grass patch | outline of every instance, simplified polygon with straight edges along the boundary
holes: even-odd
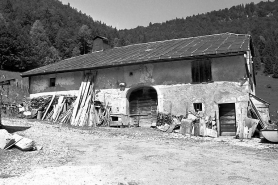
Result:
[[[270,114],[271,120],[277,120],[278,118],[278,112],[277,114],[278,108],[278,79],[276,78],[272,78],[271,75],[266,75],[261,72],[258,72],[256,76],[257,83],[256,90],[256,96],[260,97],[261,98],[270,103]]]

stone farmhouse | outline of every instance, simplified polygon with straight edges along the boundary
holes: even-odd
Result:
[[[254,65],[252,59],[254,54],[251,36],[246,34],[223,33],[218,34],[153,42],[136,44],[121,47],[109,48],[107,38],[97,36],[94,40],[93,52],[88,54],[75,57],[25,72],[21,76],[29,78],[29,89],[31,98],[48,95],[63,95],[76,96],[85,75],[92,75],[96,94],[95,100],[109,102],[114,114],[144,114],[144,124],[150,125],[154,121],[158,112],[176,115],[185,115],[187,110],[192,111],[202,111],[205,115],[210,116],[217,121],[219,135],[235,135],[238,123],[247,115],[250,98],[250,95],[255,96],[256,79],[254,73]]]

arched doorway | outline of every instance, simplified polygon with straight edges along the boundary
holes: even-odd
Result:
[[[129,104],[129,112],[130,116],[132,116],[135,122],[139,122],[140,127],[141,126],[151,126],[151,123],[156,121],[157,117],[157,103],[158,98],[156,90],[154,88],[143,86],[145,87],[140,87],[132,90],[128,98]],[[142,116],[137,116],[140,115]]]

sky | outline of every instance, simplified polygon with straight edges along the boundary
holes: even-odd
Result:
[[[171,19],[180,18],[199,14],[221,9],[229,8],[235,5],[250,3],[252,2],[257,3],[262,0],[59,0],[64,4],[70,3],[71,7],[75,7],[78,11],[81,10],[81,12],[91,16],[95,20],[100,21],[118,29],[128,29],[135,28],[138,26],[148,26],[150,22],[155,23],[161,23]]]

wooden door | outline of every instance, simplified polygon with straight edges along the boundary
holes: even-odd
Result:
[[[129,103],[130,114],[133,115],[143,115],[141,116],[133,116],[135,122],[138,122],[138,118],[139,120],[139,125],[142,126],[151,126],[152,121],[156,121],[157,111],[157,94],[155,89],[149,87],[146,87],[138,89],[131,93],[129,100],[130,105]]]
[[[231,136],[235,136],[236,134],[236,120],[235,105],[234,103],[230,103],[228,104],[219,104],[219,112],[220,130],[220,135],[224,136],[226,135]]]

